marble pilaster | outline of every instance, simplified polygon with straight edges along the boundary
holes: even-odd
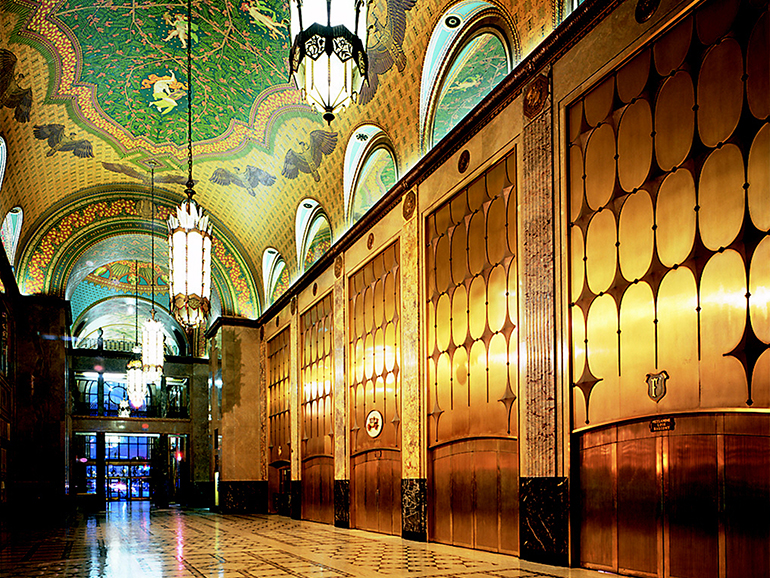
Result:
[[[557,475],[558,420],[555,366],[555,303],[553,165],[552,155],[553,147],[551,98],[549,93],[542,109],[523,129],[522,160],[520,200],[520,238],[522,305],[520,320],[521,332],[520,336],[524,350],[522,376],[519,396],[520,422],[521,476],[548,477]]]
[[[294,482],[301,480],[300,431],[300,422],[299,371],[300,364],[299,335],[299,316],[293,303],[291,308],[290,329],[289,382],[289,393],[290,451],[290,462],[292,486],[292,512],[294,512]]]
[[[333,284],[333,324],[334,328],[333,337],[334,363],[334,420],[333,424],[334,444],[335,513],[336,524],[337,481],[349,483],[348,426],[347,416],[348,396],[346,377],[347,346],[346,307],[347,300],[346,291],[346,280],[343,261],[339,256],[339,272]],[[335,274],[338,269],[335,264]]]
[[[421,375],[419,306],[421,272],[420,268],[419,219],[414,211],[408,220],[403,224],[400,238],[401,306],[400,316],[401,326],[401,365],[400,369],[401,389],[401,429],[402,477],[406,479],[425,479],[427,465],[425,446],[425,421],[427,414],[423,380]]]

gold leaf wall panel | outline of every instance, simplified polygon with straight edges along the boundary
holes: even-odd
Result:
[[[333,455],[332,441],[330,436],[333,432],[333,400],[332,297],[330,293],[304,313],[300,319],[301,351],[301,407],[303,454],[303,459],[318,455]]]
[[[290,454],[289,389],[289,328],[282,331],[267,343],[268,365],[269,374],[268,389],[269,449],[269,463],[274,463],[280,461],[288,462]]]
[[[351,455],[374,449],[389,449],[398,450],[400,446],[400,318],[400,288],[399,245],[397,241],[372,259],[349,279],[349,345],[350,359],[349,378],[351,445]],[[378,410],[383,417],[382,432],[375,438],[366,433],[366,428],[374,426],[366,420],[372,410]]]
[[[569,226],[572,373],[575,427],[650,414],[706,408],[770,407],[770,236],[770,129],[767,123],[768,77],[767,6],[740,0],[721,0],[705,4],[605,77],[568,108]],[[667,375],[666,395],[656,401],[646,377],[665,371]]]
[[[518,391],[518,285],[516,251],[516,223],[515,158],[512,153],[451,198],[428,217],[426,238],[427,276],[427,309],[429,446],[476,436],[517,437],[517,412],[515,402]]]

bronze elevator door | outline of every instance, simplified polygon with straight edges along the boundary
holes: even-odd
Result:
[[[308,520],[330,524],[334,523],[333,487],[334,465],[332,456],[314,456],[303,461],[302,466],[302,518]]]
[[[431,451],[429,475],[429,508],[430,540],[442,543],[518,555],[518,440],[488,438],[464,440],[439,446]]]
[[[401,454],[399,450],[375,449],[351,457],[351,526],[360,529],[388,534],[401,535]]]
[[[717,415],[675,416],[673,430],[653,433],[648,420],[602,428],[582,434],[579,443],[580,562],[582,566],[633,575],[666,578],[733,578],[764,575],[770,570],[770,476],[770,420],[767,416]]]

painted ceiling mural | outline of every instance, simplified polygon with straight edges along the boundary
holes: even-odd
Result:
[[[192,94],[194,172],[196,196],[214,222],[213,290],[223,314],[255,318],[350,226],[348,210],[352,192],[344,164],[349,141],[366,127],[377,127],[393,146],[395,167],[387,163],[368,174],[356,195],[357,215],[421,158],[421,123],[419,81],[431,30],[447,4],[442,0],[368,0],[370,78],[358,101],[329,126],[303,102],[288,75],[287,55],[290,43],[288,0],[193,0],[190,31],[193,73],[188,79],[186,0],[3,0],[0,4],[0,133],[8,143],[8,165],[0,197],[4,212],[19,204],[24,215],[15,262],[18,285],[22,293],[49,293],[72,298],[81,283],[92,288],[77,295],[101,295],[100,267],[137,258],[146,264],[151,260],[144,246],[153,230],[156,240],[156,264],[166,268],[165,218],[182,197],[187,175],[187,121],[188,89]],[[518,9],[518,20],[532,45],[551,29],[554,3],[550,0],[536,10]],[[298,252],[296,218],[307,198],[316,199],[326,216],[323,227],[307,233],[304,255]],[[451,92],[460,95],[483,62],[466,66]],[[262,254],[273,247],[281,261],[266,280]],[[155,163],[155,228],[150,227],[150,165]],[[486,95],[487,82],[472,92]]]

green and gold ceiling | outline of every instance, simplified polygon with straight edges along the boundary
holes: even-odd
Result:
[[[434,0],[370,0],[369,11],[371,77],[361,104],[354,104],[329,126],[303,102],[289,78],[286,56],[290,45],[288,0],[193,0],[191,30],[192,78],[188,75],[186,1],[171,0],[3,0],[0,7],[0,133],[7,143],[7,165],[0,195],[0,217],[16,206],[24,213],[14,265],[20,290],[25,294],[46,293],[73,299],[90,293],[78,285],[98,281],[99,273],[136,259],[150,271],[152,236],[161,280],[167,273],[165,219],[182,198],[187,172],[187,109],[192,105],[195,196],[210,214],[214,225],[213,288],[219,313],[256,318],[277,294],[264,296],[263,258],[267,249],[276,250],[286,266],[279,285],[283,289],[321,255],[350,225],[426,152],[421,144],[420,80],[432,30],[461,2],[448,4]],[[475,1],[501,17],[510,46],[487,56],[498,59],[490,73],[483,59],[461,55],[462,47],[441,53],[441,58],[468,59],[468,69],[452,68],[452,78],[433,90],[456,108],[471,108],[514,64],[513,60],[535,47],[554,26],[560,11],[556,2],[491,4]],[[354,196],[343,190],[345,152],[362,127],[376,127],[388,146],[367,164],[379,169],[359,181],[356,206],[346,206]],[[327,221],[308,239],[306,255],[297,255],[295,226],[299,207],[306,198],[318,203]],[[320,165],[306,172],[293,161],[315,147],[323,149]],[[444,133],[456,119],[445,113],[437,115]],[[151,194],[150,168],[155,165],[155,194]],[[77,311],[88,311],[88,303],[78,301]]]

